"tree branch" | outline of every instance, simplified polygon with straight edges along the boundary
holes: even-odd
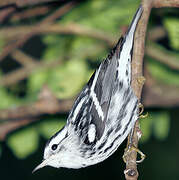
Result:
[[[135,93],[139,100],[140,102],[142,89],[145,80],[143,76],[143,71],[142,73],[143,67],[143,61],[145,45],[145,39],[147,26],[151,8],[152,4],[152,1],[148,0],[143,0],[142,3],[143,9],[143,13],[141,19],[140,19],[136,30],[134,42],[133,56],[132,63],[132,87]],[[127,154],[126,160],[126,167],[125,172],[124,170],[126,180],[137,180],[138,176],[137,166],[136,161],[137,155],[136,151],[131,151],[131,152]],[[139,128],[139,122],[137,121],[135,125],[134,131],[132,139],[133,145],[138,148],[138,140],[137,132]],[[129,142],[129,138],[128,136],[128,140]]]
[[[7,134],[16,129],[26,125],[34,121],[40,120],[39,116],[45,114],[50,114],[61,113],[65,113],[69,111],[74,101],[74,99],[64,100],[58,100],[46,86],[45,85],[39,95],[39,99],[35,102],[29,105],[25,106],[21,106],[16,108],[0,110],[0,123],[1,121],[0,128],[0,140],[4,140]]]
[[[45,33],[54,33],[71,34],[83,36],[86,36],[97,39],[107,42],[108,45],[112,47],[113,46],[115,41],[114,37],[110,36],[110,35],[98,30],[87,28],[78,24],[73,23],[66,25],[62,26],[54,24],[44,24],[40,26],[23,26],[11,28],[4,28],[0,30],[0,34],[4,35],[8,33],[9,38],[17,37],[20,36],[24,35],[24,37],[26,33],[38,34]],[[153,45],[149,44],[146,47],[146,54],[161,62],[165,64],[173,69],[178,69],[178,62],[177,64],[178,57],[176,57],[172,54],[169,52],[166,53],[162,50],[158,48],[154,47],[154,42]],[[160,27],[161,28],[156,28],[150,31],[149,36],[149,40],[153,40],[153,41],[163,37],[166,35],[165,31]]]
[[[0,6],[4,6],[15,5],[19,7],[27,6],[32,5],[36,5],[37,4],[51,2],[56,1],[58,0],[1,0],[0,2]]]
[[[72,23],[65,25],[53,24],[45,23],[47,24],[42,24],[40,27],[38,24],[35,26],[24,26],[9,28],[4,28],[0,29],[0,33],[1,35],[5,35],[6,33],[6,37],[13,38],[13,37],[17,37],[28,34],[28,33],[37,34],[55,33],[68,34],[72,34],[77,35],[86,36],[97,39],[102,40],[106,42],[111,46],[113,46],[115,41],[114,37],[113,37],[108,34],[101,31],[89,28],[86,28],[86,27],[79,24],[73,23]]]
[[[28,119],[24,119],[20,121],[7,122],[3,123],[0,124],[0,139],[1,141],[5,139],[7,134],[13,131],[14,130],[15,130],[32,122],[38,119],[32,118]]]
[[[4,58],[15,49],[18,47],[20,47],[22,45],[35,34],[37,33],[31,32],[30,32],[26,29],[27,30],[25,34],[23,32],[20,37],[21,37],[21,38],[12,43],[12,42],[4,48],[0,56],[0,61]],[[51,21],[53,21],[57,18],[69,11],[74,5],[74,3],[70,3],[72,2],[68,3],[61,7],[56,11],[55,12],[44,19],[39,23],[35,26],[38,27],[39,27],[43,25],[44,24],[51,23]],[[4,33],[6,34],[5,37],[7,37],[8,33],[9,32]],[[1,35],[1,31],[0,33]]]
[[[179,7],[179,1],[177,0],[154,0],[153,3],[153,7],[155,8],[170,7]]]
[[[24,19],[29,18],[40,16],[47,14],[50,9],[51,8],[47,6],[43,6],[41,7],[35,7],[31,9],[26,9],[26,10],[21,12],[20,10],[20,12],[16,12],[16,13],[12,15],[11,20],[12,21],[17,21],[17,20],[19,21]]]
[[[177,87],[170,85],[163,84],[153,79],[147,68],[147,65],[146,68],[143,70],[145,71],[144,73],[146,78],[146,82],[143,91],[142,98],[142,102],[145,106],[146,107],[165,107],[165,108],[177,106],[179,105],[179,98],[178,94],[179,90],[179,87]],[[169,92],[171,93],[168,93]]]
[[[62,61],[61,60],[57,60],[55,61],[40,63],[36,63],[36,65],[32,65],[27,67],[24,67],[20,69],[15,70],[12,72],[8,73],[8,74],[3,76],[0,80],[0,85],[3,86],[8,86],[13,84],[17,82],[18,81],[22,80],[29,76],[31,74],[37,71],[40,71],[42,68],[43,70],[55,67],[58,65],[60,65]]]
[[[150,14],[151,8],[154,7],[159,7],[174,6],[174,3],[171,2],[176,2],[175,7],[179,7],[177,5],[179,1],[168,0],[142,0],[143,9],[143,13],[138,25],[135,36],[134,45],[133,57],[132,64],[132,86],[135,93],[139,100],[141,99],[141,94],[144,81],[142,69],[143,69],[143,61],[145,45],[145,38],[148,21]],[[126,180],[137,180],[138,178],[137,163],[136,165],[137,154],[134,150],[127,154],[126,161],[127,159],[126,166],[126,170],[124,171]],[[138,147],[138,143],[139,137],[136,135],[140,128],[138,120],[135,125],[133,136],[132,139],[134,147]]]
[[[0,110],[0,121],[19,121],[23,120],[27,118],[29,119],[33,117],[37,117],[43,114],[54,114],[59,112],[61,113],[68,112],[71,107],[73,102],[74,102],[74,99],[64,100],[58,100],[46,86],[42,89],[42,90],[39,95],[39,99],[35,102],[29,105],[17,107],[17,108],[8,109],[4,109]]]
[[[146,48],[146,55],[147,55],[160,62],[175,70],[179,70],[179,60],[178,62],[179,56],[176,56],[176,54],[169,52],[171,51],[164,50],[160,48],[153,43],[149,43]]]
[[[12,58],[13,58],[18,62],[25,67],[34,67],[40,63],[38,62],[33,58],[31,58],[31,57],[27,55],[23,52],[20,50],[17,49],[11,53]]]
[[[0,12],[0,24],[11,14],[15,11],[15,7],[9,7],[5,9],[2,9]]]

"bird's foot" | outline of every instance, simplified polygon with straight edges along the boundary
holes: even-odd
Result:
[[[137,162],[135,163],[139,163],[143,162],[144,158],[145,160],[146,155],[141,151],[139,149],[132,145],[133,146],[128,146],[125,150],[123,157],[123,160],[126,164],[127,160],[127,156],[133,151],[134,151],[139,154],[140,154],[140,159],[135,161]]]
[[[142,119],[148,117],[148,111],[147,113],[143,115],[142,113],[144,112],[144,107],[142,103],[139,103],[138,108],[139,106],[139,118]]]

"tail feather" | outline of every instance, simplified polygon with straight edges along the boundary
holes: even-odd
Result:
[[[142,12],[143,11],[141,6],[140,6],[137,11],[128,30],[122,41],[120,48],[116,48],[119,49],[118,60],[118,66],[117,71],[118,69],[118,75],[119,81],[123,81],[124,84],[130,84],[131,82],[131,63],[133,51],[134,37],[135,32],[137,24],[141,16]]]

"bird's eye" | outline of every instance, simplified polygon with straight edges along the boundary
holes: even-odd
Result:
[[[53,144],[51,148],[53,151],[57,149],[58,145],[57,144]]]

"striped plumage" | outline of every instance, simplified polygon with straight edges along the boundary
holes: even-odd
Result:
[[[119,146],[124,140],[130,132],[138,118],[138,100],[131,87],[131,63],[133,51],[133,45],[135,29],[142,12],[142,7],[139,8],[127,32],[124,37],[120,38],[116,46],[104,61],[100,65],[98,69],[94,73],[87,84],[83,89],[76,100],[68,117],[67,122],[64,128],[58,132],[50,139],[46,145],[44,153],[44,160],[35,170],[47,165],[55,167],[78,168],[89,166],[100,162],[109,157],[112,153],[116,151]]]

